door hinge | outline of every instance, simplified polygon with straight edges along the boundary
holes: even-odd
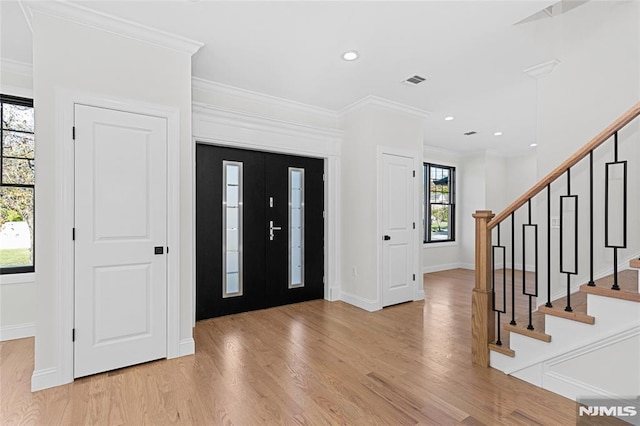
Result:
[[[169,248],[167,245],[166,250],[167,255],[169,252]]]
[[[416,172],[414,169],[413,174],[414,179],[416,176]]]
[[[417,223],[413,222],[413,229],[416,229],[416,224]]]
[[[72,139],[75,140],[76,138],[76,129],[74,125],[72,128]]]
[[[323,172],[322,179],[324,183],[325,180],[325,175]]]
[[[417,275],[413,274],[413,281],[416,281],[416,276]]]
[[[72,342],[75,342],[75,328],[73,328],[72,331]]]
[[[322,212],[323,220],[325,217],[325,211]]]
[[[75,228],[72,228],[72,240],[76,241],[75,240]]]

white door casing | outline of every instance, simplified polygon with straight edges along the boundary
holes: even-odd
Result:
[[[415,247],[414,238],[415,230],[414,207],[414,179],[413,158],[398,155],[382,154],[382,199],[381,212],[383,241],[382,242],[382,307],[413,300],[415,284],[414,277],[414,255]]]
[[[75,311],[74,378],[166,357],[167,350],[167,120],[163,118],[82,105],[75,105]],[[162,254],[156,254],[156,247],[162,248]]]

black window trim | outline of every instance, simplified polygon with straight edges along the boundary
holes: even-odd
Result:
[[[424,216],[423,223],[424,229],[423,244],[439,244],[456,242],[456,203],[455,199],[456,195],[456,167],[429,162],[423,162],[424,190]],[[442,168],[450,170],[449,195],[449,203],[435,203],[433,204],[450,206],[450,215],[452,219],[449,224],[451,238],[440,240],[429,240],[431,226],[430,219],[431,206],[430,197],[430,167]]]
[[[0,186],[5,187],[32,188],[33,192],[33,222],[32,265],[24,266],[0,267],[0,275],[34,273],[36,260],[35,251],[35,185],[21,184],[2,184]],[[34,104],[33,99],[9,95],[0,94],[0,105],[6,103],[33,108]],[[3,161],[4,157],[3,152],[2,140],[0,138],[0,174],[2,171]],[[2,110],[0,107],[0,127],[2,127]],[[5,128],[0,128],[0,136],[4,129]],[[31,133],[29,132],[20,132],[23,133]]]

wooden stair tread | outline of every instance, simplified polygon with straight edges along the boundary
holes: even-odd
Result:
[[[538,311],[532,313],[532,324],[534,328],[533,330],[527,329],[528,323],[528,319],[520,318],[515,326],[507,323],[502,326],[505,331],[513,332],[546,342],[550,342],[552,337],[544,332],[544,314]]]
[[[640,269],[640,259],[634,259],[630,261],[630,267],[635,268],[636,268]]]
[[[586,314],[586,313],[573,310],[574,311],[569,312],[565,311],[563,307],[556,307],[558,306],[551,307],[541,306],[538,310],[543,313],[546,314],[566,319],[581,322],[587,324],[595,324],[595,317]]]
[[[592,294],[626,300],[640,302],[640,294],[638,291],[638,271],[633,269],[620,271],[618,275],[618,285],[621,290],[612,290],[611,288],[613,284],[613,276],[608,276],[595,281],[596,286],[581,285],[580,291],[587,294]]]
[[[514,351],[507,346],[503,343],[502,345],[498,345],[494,343],[489,344],[489,348],[494,351],[510,357],[515,357],[515,351]]]

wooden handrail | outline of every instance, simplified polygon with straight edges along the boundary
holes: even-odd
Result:
[[[492,219],[487,224],[489,230],[491,230],[522,206],[529,200],[546,188],[548,184],[554,181],[572,167],[584,158],[589,155],[590,152],[598,147],[635,118],[640,115],[640,101],[585,145],[573,155],[561,164],[544,178]]]

